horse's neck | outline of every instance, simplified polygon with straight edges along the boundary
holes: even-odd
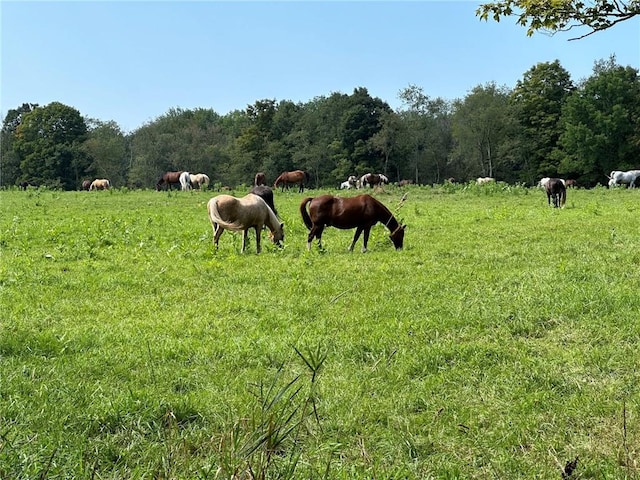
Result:
[[[398,228],[399,224],[392,213],[388,209],[387,207],[382,204],[380,204],[378,217],[380,222],[384,224],[392,233]]]
[[[265,223],[269,227],[272,232],[276,231],[280,224],[279,220],[271,208],[267,205],[268,215]]]

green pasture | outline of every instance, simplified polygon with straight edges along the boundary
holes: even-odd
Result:
[[[306,249],[307,232],[297,210],[302,197],[326,192],[276,193],[275,203],[285,224],[285,248],[275,248],[263,232],[263,253],[256,255],[253,233],[246,254],[240,254],[241,235],[225,233],[216,252],[205,204],[216,193],[135,191],[63,192],[44,190],[0,191],[0,479],[228,479],[232,478],[441,479],[560,479],[568,462],[579,459],[570,479],[638,478],[640,474],[640,190],[570,190],[565,209],[549,208],[542,190],[502,185],[392,188],[373,193],[407,225],[404,250],[396,253],[382,224],[373,229],[367,254],[346,251],[354,231],[325,230],[323,251]]]

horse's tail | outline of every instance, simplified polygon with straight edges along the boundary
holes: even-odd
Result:
[[[307,209],[307,205],[312,199],[313,201],[313,197],[307,197],[302,200],[302,201],[300,205],[300,211],[303,221],[308,229],[309,229],[310,231],[313,226],[313,224],[308,213]]]
[[[566,202],[566,188],[563,188],[561,192],[561,197],[560,203],[563,208]]]
[[[238,230],[242,229],[241,225],[234,223],[228,222],[222,219],[218,208],[218,199],[214,196],[207,204],[207,208],[209,216],[211,222],[218,224],[223,227],[232,230]]]

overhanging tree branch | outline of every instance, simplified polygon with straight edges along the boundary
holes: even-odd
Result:
[[[527,35],[530,36],[537,31],[545,31],[553,34],[560,31],[567,31],[580,27],[586,27],[590,29],[588,33],[569,39],[577,40],[614,26],[621,22],[628,20],[640,14],[640,0],[593,0],[589,2],[577,0],[502,0],[501,1],[484,3],[475,11],[482,21],[492,19],[497,22],[506,17],[517,17],[517,24],[527,27]]]

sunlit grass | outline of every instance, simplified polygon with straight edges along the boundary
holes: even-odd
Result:
[[[579,455],[578,478],[636,478],[639,430],[638,314],[640,303],[638,192],[629,190],[571,190],[564,210],[548,208],[542,191],[501,185],[395,189],[375,193],[407,226],[404,251],[395,252],[381,224],[373,230],[367,254],[346,252],[354,231],[326,230],[322,250],[306,251],[306,231],[297,208],[304,195],[277,192],[275,201],[285,225],[285,249],[277,249],[263,236],[263,253],[256,255],[253,236],[246,254],[240,255],[241,236],[225,233],[216,252],[205,206],[213,192],[108,191],[100,192],[5,191],[0,193],[0,478],[217,478],[251,476],[354,478],[559,478],[563,464]],[[264,426],[260,416],[293,433],[271,450],[247,447]],[[305,359],[311,351],[327,355],[311,389]],[[265,411],[265,389],[289,400]],[[300,394],[286,386],[295,381]]]

